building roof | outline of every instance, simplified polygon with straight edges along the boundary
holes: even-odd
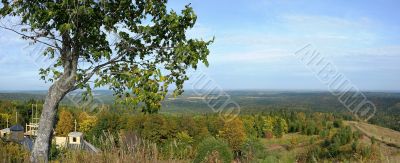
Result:
[[[83,133],[79,132],[71,132],[67,135],[70,137],[82,137],[83,135]]]
[[[18,124],[13,126],[9,129],[12,131],[24,131],[24,128],[20,125]]]

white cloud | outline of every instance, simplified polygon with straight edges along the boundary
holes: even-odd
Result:
[[[329,16],[315,15],[282,15],[281,17],[280,15],[280,20],[284,23],[290,25],[306,26],[313,27],[324,27],[330,29],[349,29],[347,28],[356,29],[354,28],[361,29],[369,29],[374,27],[377,23],[366,17],[362,17],[357,19],[349,19],[338,17]]]

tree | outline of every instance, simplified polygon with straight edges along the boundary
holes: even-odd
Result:
[[[93,135],[97,137],[102,136],[104,136],[105,131],[106,132],[111,134],[116,138],[118,138],[118,133],[122,126],[121,124],[119,115],[116,113],[103,111],[98,115],[98,119],[96,124],[95,125],[91,130]]]
[[[81,112],[78,117],[78,123],[79,121],[78,127],[79,125],[79,131],[87,133],[88,132],[96,125],[97,121],[97,120],[96,116],[91,116],[89,115],[85,112]]]
[[[257,136],[257,130],[254,128],[255,124],[256,126],[255,121],[253,116],[242,116],[241,118],[243,122],[244,127],[246,132],[247,137],[252,138],[256,138]]]
[[[281,138],[286,131],[287,133],[287,124],[285,120],[281,118],[277,118],[277,119],[274,124],[273,127],[273,132],[276,137]]]
[[[264,118],[264,126],[263,130],[264,132],[264,137],[268,138],[272,138],[273,131],[275,122],[276,121],[274,117],[270,116],[268,116]]]
[[[71,132],[74,130],[74,119],[72,113],[67,110],[63,109],[62,109],[59,115],[59,120],[56,126],[55,132],[56,130],[57,135],[62,136],[66,136]]]
[[[53,1],[32,0],[28,1],[18,0],[2,0],[2,7],[0,7],[0,19],[7,17],[17,17],[18,23],[0,27],[14,32],[32,44],[40,44],[46,47],[42,54],[56,61],[51,66],[40,69],[40,76],[44,80],[52,83],[46,96],[39,124],[38,136],[35,141],[30,160],[37,163],[39,160],[47,162],[50,136],[54,125],[54,118],[57,112],[58,104],[66,94],[77,89],[85,89],[84,98],[90,97],[92,88],[108,86],[118,98],[128,98],[130,103],[139,104],[143,112],[156,113],[161,106],[160,102],[164,99],[169,85],[175,83],[176,87],[174,94],[178,95],[182,93],[183,83],[188,79],[187,70],[191,68],[196,69],[199,61],[208,66],[207,57],[209,53],[208,47],[212,41],[205,41],[186,37],[186,31],[194,26],[197,17],[192,9],[188,4],[180,13],[167,9],[166,0],[105,1],[87,0],[75,0]]]
[[[149,140],[153,142],[162,143],[166,141],[169,136],[171,136],[167,129],[168,127],[167,122],[164,116],[158,115],[151,115],[153,116],[149,116],[147,120],[143,123],[143,129],[141,135],[144,139]]]
[[[211,163],[221,162],[226,163],[231,163],[233,159],[232,153],[228,145],[228,144],[221,140],[217,139],[213,137],[210,137],[205,139],[199,144],[197,153],[193,162],[196,163],[210,162]]]
[[[220,137],[226,140],[230,146],[234,151],[238,151],[245,141],[246,139],[246,134],[243,126],[243,122],[238,118],[234,118],[233,120],[225,122],[223,127],[219,132],[219,137]]]
[[[11,127],[10,126],[11,115],[6,113],[0,113],[0,119],[2,119],[1,123],[2,122],[1,124],[0,122],[0,126],[3,128],[4,128],[8,125],[6,124],[8,121],[9,125],[8,123],[9,126],[7,127]]]

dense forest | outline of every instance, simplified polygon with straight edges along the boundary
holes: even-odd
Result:
[[[55,129],[55,136],[65,136],[74,130],[74,121],[77,120],[77,130],[84,133],[84,138],[101,150],[103,154],[99,156],[88,155],[58,148],[53,145],[51,149],[51,160],[63,160],[68,162],[72,159],[85,160],[101,159],[111,161],[122,159],[165,160],[171,160],[187,162],[213,162],[209,160],[219,160],[223,162],[229,162],[233,160],[245,162],[274,162],[278,161],[289,162],[306,162],[335,161],[355,161],[378,160],[383,157],[379,154],[380,147],[373,139],[369,142],[363,141],[364,135],[344,124],[345,121],[356,121],[352,115],[343,110],[331,111],[320,111],[312,109],[312,101],[319,94],[306,97],[291,94],[286,97],[280,97],[295,103],[299,97],[310,100],[297,105],[288,103],[284,105],[277,102],[269,105],[264,104],[269,100],[246,101],[256,106],[249,106],[244,104],[245,100],[241,101],[242,111],[239,116],[228,121],[219,114],[208,112],[201,113],[194,111],[185,113],[184,108],[180,111],[171,111],[167,109],[157,114],[145,114],[134,109],[129,109],[116,105],[104,104],[92,110],[85,108],[72,106],[65,103],[60,106]],[[32,116],[31,108],[32,104],[37,104],[41,108],[42,101],[33,100],[23,101],[17,101],[1,100],[0,105],[0,128],[6,128],[5,119],[9,119],[11,124],[24,124],[30,121]],[[10,160],[21,161],[29,154],[17,145],[3,142],[0,144],[8,147],[1,150]],[[379,112],[373,120],[374,123],[387,124],[379,118],[385,121],[394,114]],[[191,106],[187,104],[181,105],[183,100],[173,105]],[[389,104],[387,110],[396,111]],[[267,105],[260,110],[259,105]],[[240,100],[239,96],[233,97]],[[380,98],[389,101],[390,99]],[[17,121],[14,117],[19,117]],[[282,150],[286,152],[276,152]]]
[[[348,114],[348,110],[339,102],[336,96],[334,96],[328,92],[318,91],[311,92],[309,91],[262,91],[264,90],[256,91],[227,91],[233,101],[237,102],[241,108],[240,113],[249,114],[267,113],[271,111],[286,110],[295,110],[305,112],[318,112],[337,113]],[[377,109],[375,115],[368,122],[400,131],[400,93],[380,92],[368,92],[366,94],[367,98],[375,104]],[[211,113],[213,112],[201,98],[193,98],[200,96],[192,90],[186,92],[181,96],[177,98],[168,97],[163,103],[163,109],[160,110],[161,113],[195,114],[200,113]],[[45,91],[25,91],[17,93],[13,92],[4,93],[0,93],[0,100],[9,100],[28,101],[32,99],[37,100],[43,100],[45,95]],[[93,102],[88,103],[82,102],[86,105],[92,105],[96,106],[104,104],[109,105],[114,105],[115,100],[110,91],[103,91],[94,91]],[[71,94],[61,103],[64,105],[74,105],[78,102],[80,102],[80,93],[74,93],[76,94]]]

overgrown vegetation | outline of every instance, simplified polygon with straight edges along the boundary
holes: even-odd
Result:
[[[311,162],[316,161],[354,161],[379,160],[379,156],[375,154],[379,149],[375,142],[369,143],[362,140],[363,134],[354,131],[342,122],[348,117],[346,114],[279,110],[255,114],[243,114],[230,121],[225,121],[217,114],[194,114],[190,115],[174,114],[145,114],[130,110],[115,108],[111,106],[98,108],[91,112],[82,111],[86,109],[62,106],[59,112],[58,121],[55,131],[57,136],[64,136],[73,130],[74,120],[78,122],[77,130],[83,132],[85,139],[99,148],[101,152],[96,154],[79,151],[73,151],[66,149],[58,149],[52,146],[50,153],[50,160],[56,161],[75,162],[89,161],[94,162],[111,162],[131,160],[142,160],[146,162],[165,160],[170,160],[186,162],[212,162],[218,160],[222,162],[228,162],[234,160],[239,160],[243,162],[274,162],[278,161],[289,162],[300,160]],[[14,110],[22,113],[27,112],[27,117],[29,117],[30,102],[22,103],[3,101],[0,106],[2,115],[11,114]],[[24,161],[28,156],[28,152],[12,152],[20,149],[17,144],[2,143],[7,145],[7,155],[8,159],[21,159],[16,162]]]

